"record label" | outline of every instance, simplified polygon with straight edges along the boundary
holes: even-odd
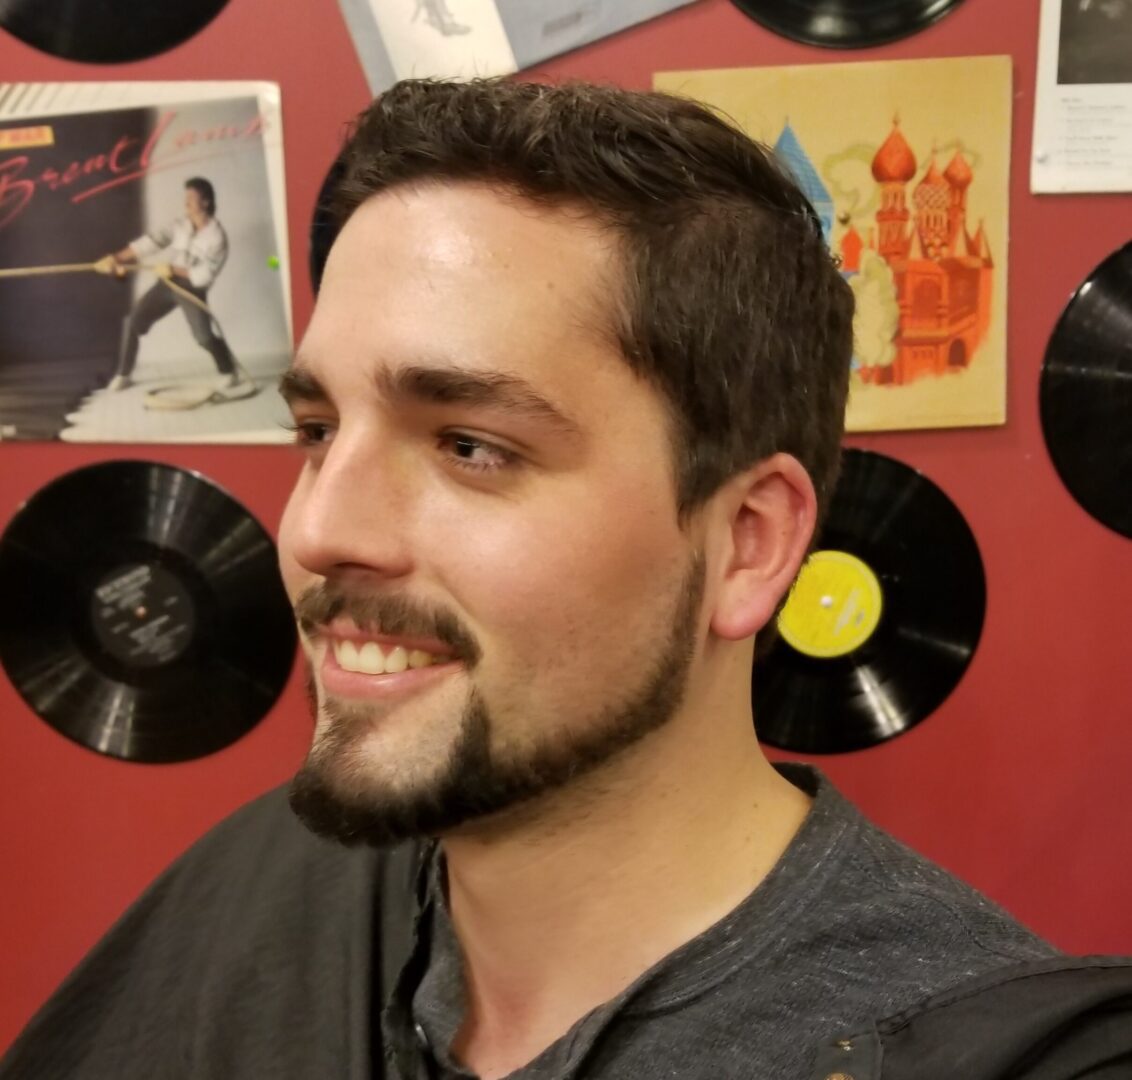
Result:
[[[192,602],[188,591],[172,573],[160,566],[143,563],[117,568],[100,581],[94,590],[92,620],[96,635],[109,654],[127,665],[150,666],[170,663],[183,653],[191,644],[194,622]]]
[[[804,655],[817,658],[829,658],[843,656],[862,646],[871,636],[879,623],[883,606],[883,596],[878,578],[863,560],[847,552],[832,550],[820,550],[812,553],[804,566],[778,619],[778,631],[788,644]]]
[[[956,687],[976,652],[985,613],[985,579],[979,550],[967,522],[949,497],[925,476],[899,461],[874,452],[844,450],[842,469],[818,544],[782,613],[780,639],[756,661],[751,685],[756,732],[765,743],[793,752],[815,754],[843,752],[871,747],[908,731],[932,714]]]
[[[112,460],[66,473],[35,493],[14,516],[0,538],[0,663],[31,710],[61,734],[97,752],[137,762],[180,762],[218,751],[251,730],[273,705],[286,683],[294,658],[297,635],[292,610],[281,581],[273,539],[235,499],[199,474],[159,463]]]

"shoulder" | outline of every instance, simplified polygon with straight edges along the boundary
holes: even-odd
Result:
[[[252,800],[213,827],[172,864],[151,888],[150,892],[169,893],[181,888],[195,890],[219,888],[239,894],[254,882],[258,888],[276,879],[292,879],[296,869],[335,865],[346,874],[354,872],[356,861],[345,850],[324,842],[308,832],[290,811],[285,787],[278,787]]]
[[[153,1065],[146,1075],[178,1075],[189,1060],[199,1075],[344,1075],[369,1021],[368,1004],[375,962],[386,963],[380,946],[397,935],[374,941],[375,919],[409,936],[418,850],[411,844],[385,852],[344,848],[311,835],[293,816],[282,787],[256,799],[220,823],[173,863],[126,913],[63,984],[16,1043],[0,1075],[79,1075],[109,1080],[136,1076],[139,1060]],[[296,1045],[281,1046],[279,1032],[293,1032]]]
[[[813,773],[816,792],[814,812],[825,820],[817,824],[838,837],[830,856],[833,873],[814,900],[818,910],[811,925],[840,963],[859,969],[866,978],[881,980],[890,991],[893,1009],[960,981],[1009,964],[1052,957],[1056,951],[987,897],[868,821],[819,775]]]
[[[216,244],[226,244],[227,240],[227,235],[223,226],[217,218],[213,217],[198,231],[198,237],[202,240]]]
[[[847,1031],[820,1047],[813,1076],[823,1078],[837,1071],[896,1080],[951,1080],[960,1064],[964,1080],[999,1080],[1007,1074],[1017,1080],[1080,1080],[1084,1077],[1127,1077],[1132,1060],[1132,957],[1058,957],[1010,965],[946,990],[913,1007],[856,1032]]]
[[[286,787],[278,787],[245,805],[205,834],[154,883],[136,906],[178,914],[208,912],[210,917],[222,916],[246,940],[266,940],[276,935],[298,915],[307,917],[317,909],[324,917],[347,916],[362,906],[369,909],[382,889],[409,888],[416,849],[410,844],[381,853],[367,848],[349,848],[313,835],[293,814],[288,804]]]

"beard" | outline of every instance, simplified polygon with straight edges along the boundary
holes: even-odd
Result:
[[[288,790],[291,809],[312,832],[350,846],[386,847],[409,839],[443,836],[470,822],[506,811],[567,786],[666,724],[683,702],[695,646],[698,617],[704,591],[705,567],[702,555],[695,554],[676,593],[665,640],[649,652],[655,659],[631,690],[596,716],[576,718],[576,722],[522,751],[503,756],[492,751],[493,716],[488,704],[476,689],[469,692],[455,739],[444,766],[422,783],[396,788],[367,775],[361,744],[373,721],[368,707],[327,701],[320,708],[326,724]],[[350,599],[325,587],[311,592],[296,604],[300,625],[311,627],[341,613],[379,625],[387,632],[433,636],[453,648],[472,670],[480,654],[472,636],[450,615],[416,609],[401,597]],[[315,717],[320,711],[312,673],[307,684]]]

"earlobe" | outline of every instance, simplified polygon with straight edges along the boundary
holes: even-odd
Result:
[[[729,557],[711,620],[712,631],[725,640],[740,640],[751,636],[764,627],[795,578],[808,549],[816,519],[816,498],[812,481],[802,465],[790,455],[777,454],[735,477],[728,535]]]

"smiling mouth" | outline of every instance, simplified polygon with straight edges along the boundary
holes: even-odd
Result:
[[[408,669],[419,669],[449,662],[453,659],[450,655],[442,655],[418,649],[408,649],[399,645],[383,645],[373,641],[339,640],[332,641],[332,649],[336,663],[343,670],[348,672],[375,675],[400,673]]]

